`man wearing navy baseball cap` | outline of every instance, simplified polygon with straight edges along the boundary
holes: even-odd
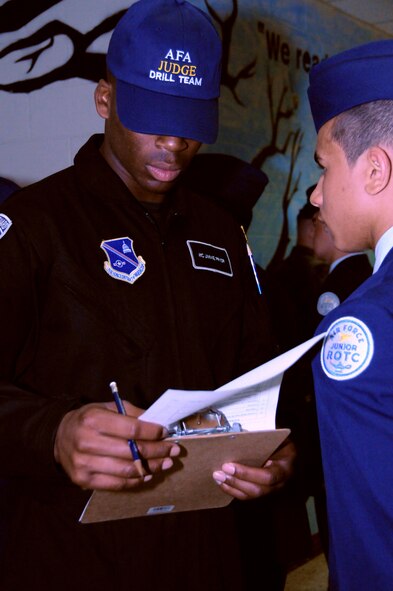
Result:
[[[154,506],[150,516],[113,520],[87,524],[78,522],[93,490],[143,492],[144,487],[160,489],[160,482],[181,467],[180,448],[161,425],[137,419],[166,389],[214,390],[275,355],[264,298],[259,295],[248,258],[246,241],[235,216],[210,199],[192,191],[182,176],[202,142],[214,143],[218,132],[218,101],[220,86],[221,41],[208,15],[183,0],[141,0],[133,4],[116,26],[108,49],[108,75],[98,83],[95,93],[96,109],[105,122],[105,133],[92,136],[76,155],[73,166],[18,192],[4,203],[0,212],[0,273],[0,308],[4,311],[1,325],[0,390],[0,473],[7,483],[7,506],[1,506],[5,548],[0,555],[0,589],[10,591],[33,589],[44,591],[170,590],[176,586],[188,591],[248,589],[248,547],[252,548],[251,538],[238,535],[236,507],[251,499],[269,495],[263,510],[252,565],[261,571],[260,589],[282,589],[282,571],[274,550],[272,526],[275,496],[268,493],[280,490],[293,471],[294,447],[288,440],[263,468],[228,462],[211,474],[211,484],[234,502],[219,510],[176,512],[176,505]],[[118,413],[109,388],[114,380],[124,401],[125,414]],[[130,439],[135,440],[143,460],[143,469],[130,453]],[[249,531],[255,524],[255,513],[249,513]]]
[[[393,40],[381,40],[356,47],[325,60],[311,70],[308,94],[315,126],[318,134],[315,157],[323,172],[310,201],[320,208],[319,217],[327,226],[337,248],[347,253],[370,249],[375,251],[374,273],[351,296],[328,314],[318,327],[317,332],[326,332],[320,355],[313,360],[313,368],[327,497],[328,518],[330,535],[329,552],[330,591],[385,591],[393,588],[393,465],[391,458],[393,427],[393,350],[391,344],[393,325],[393,111]]]

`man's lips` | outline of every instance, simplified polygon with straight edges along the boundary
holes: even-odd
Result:
[[[181,172],[181,168],[169,168],[161,166],[146,165],[146,167],[150,173],[157,181],[164,182],[171,182],[175,180]]]

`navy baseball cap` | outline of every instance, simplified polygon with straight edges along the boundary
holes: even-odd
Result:
[[[218,133],[218,100],[220,89],[222,45],[218,33],[208,15],[204,12],[185,0],[139,0],[130,7],[115,28],[110,41],[107,56],[107,66],[116,79],[117,110],[120,121],[126,128],[139,133],[189,138],[205,143],[215,143]]]
[[[324,60],[311,69],[309,79],[308,97],[315,126],[317,132],[326,122],[345,111],[365,103],[378,100],[393,99],[393,39],[370,42],[345,51]]]

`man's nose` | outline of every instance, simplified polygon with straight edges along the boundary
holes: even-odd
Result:
[[[322,201],[322,192],[321,188],[322,184],[322,178],[321,176],[313,192],[311,193],[310,198],[310,203],[316,207],[320,208]]]
[[[186,150],[188,146],[187,140],[185,138],[173,136],[157,136],[157,146],[165,149],[171,152],[176,152]]]

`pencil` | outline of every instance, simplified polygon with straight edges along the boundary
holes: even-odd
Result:
[[[131,453],[137,469],[140,476],[144,477],[145,474],[143,468],[142,462],[140,458],[139,451],[136,443],[134,439],[129,439],[128,443]],[[110,382],[110,388],[112,392],[116,405],[119,414],[126,415],[126,412],[121,398],[119,394],[116,382]]]

